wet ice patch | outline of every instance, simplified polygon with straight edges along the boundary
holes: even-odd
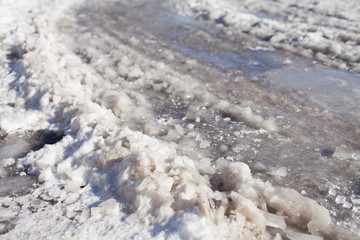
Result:
[[[31,148],[31,145],[26,140],[19,138],[16,139],[6,140],[6,143],[0,144],[0,160],[11,158],[17,158],[22,156],[28,152]]]
[[[11,195],[12,196],[25,195],[32,191],[38,182],[38,178],[37,173],[28,168],[31,166],[24,166],[17,160],[27,156],[31,152],[37,151],[42,148],[47,144],[54,144],[63,138],[63,134],[58,132],[46,130],[41,130],[36,132],[16,133],[10,134],[0,140],[0,180],[1,184],[0,191],[1,196]]]
[[[37,177],[33,176],[27,176],[24,172],[24,175],[20,176],[15,176],[5,177],[0,179],[0,196],[11,196],[24,195],[32,191],[37,182]]]
[[[285,235],[291,240],[322,240],[325,238],[318,236],[317,236],[306,234],[290,231],[287,231],[289,232]]]
[[[188,16],[212,21],[216,24],[221,24],[233,32],[238,33],[244,33],[254,36],[260,40],[268,42],[273,46],[290,52],[294,52],[311,58],[314,57],[331,65],[342,69],[351,68],[356,71],[360,71],[358,62],[360,55],[360,49],[358,46],[359,11],[359,7],[356,0],[349,1],[344,5],[340,5],[335,1],[324,1],[310,2],[306,0],[293,2],[293,1],[280,2],[274,1],[259,1],[255,3],[252,1],[243,1],[239,2],[228,0],[222,1],[204,0],[200,1],[191,0],[180,2],[174,2],[180,12]],[[346,12],[346,14],[339,14],[339,12]]]
[[[351,121],[356,122],[360,121],[358,106],[360,84],[358,75],[348,72],[342,72],[336,69],[324,68],[314,68],[306,62],[300,63],[293,65],[295,66],[273,71],[266,72],[266,78],[274,88],[282,88],[291,87],[292,91],[297,91],[301,96],[303,101],[306,101],[311,106],[312,104],[330,112],[339,114]]]
[[[0,160],[5,160],[9,158],[13,158],[15,159],[23,157],[30,151],[35,151],[41,149],[44,145],[49,144],[54,144],[62,139],[64,135],[62,131],[42,130],[37,131],[29,131],[22,133],[13,133],[8,135],[4,137],[0,140]]]
[[[355,151],[351,149],[350,149],[346,146],[340,146],[338,147],[337,147],[334,153],[334,157],[338,158],[338,159],[343,161],[346,160],[350,160],[359,161],[360,159],[360,151],[356,150]]]

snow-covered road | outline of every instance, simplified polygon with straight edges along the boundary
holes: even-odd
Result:
[[[9,239],[68,238],[77,239],[302,239],[356,239],[360,233],[360,144],[360,113],[359,44],[359,4],[352,0],[340,6],[334,1],[276,1],[190,0],[181,2],[150,0],[117,1],[87,0],[74,2],[69,0],[18,1],[2,0],[0,4],[0,156],[0,238]]]

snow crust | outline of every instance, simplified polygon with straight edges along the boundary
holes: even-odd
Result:
[[[20,168],[31,166],[25,175],[38,176],[38,184],[31,194],[10,194],[1,197],[0,231],[5,239],[37,239],[41,238],[68,239],[259,239],[280,238],[267,230],[267,226],[282,229],[290,239],[301,239],[299,234],[287,231],[287,225],[295,226],[313,235],[320,235],[329,238],[343,234],[333,223],[328,211],[312,200],[291,189],[276,187],[253,177],[248,166],[244,163],[221,160],[211,160],[201,156],[196,160],[178,154],[176,140],[189,133],[179,125],[170,125],[165,141],[158,139],[163,127],[151,113],[151,104],[136,90],[150,84],[155,88],[165,88],[169,91],[177,91],[190,100],[196,99],[202,105],[230,115],[257,129],[261,128],[269,132],[276,132],[277,128],[274,120],[253,112],[250,106],[236,105],[222,100],[202,88],[197,80],[178,73],[161,62],[151,61],[137,54],[126,45],[111,53],[122,57],[120,62],[115,64],[110,56],[99,55],[96,48],[89,47],[86,52],[93,57],[92,65],[87,65],[69,47],[72,42],[58,31],[58,25],[65,16],[71,18],[71,10],[86,1],[64,1],[36,0],[17,1],[3,0],[0,4],[0,46],[1,102],[0,129],[2,135],[23,134],[28,130],[54,129],[64,131],[66,135],[58,142],[30,152],[15,163]],[[26,53],[19,59],[10,59],[6,56],[12,45],[20,45]],[[132,83],[115,83],[113,77],[120,73],[122,77],[137,80]],[[7,160],[17,153],[8,145],[7,151],[1,153],[1,160]],[[24,176],[13,180],[23,186],[34,185]],[[186,117],[201,120],[201,113],[195,108]],[[112,39],[98,40],[93,36],[85,36],[83,40],[95,41],[99,44]],[[24,72],[12,72],[11,67],[19,63]],[[278,169],[271,174],[286,176],[286,169]],[[26,142],[17,142],[16,146],[24,150],[27,146]],[[199,148],[208,148],[208,143],[200,140]],[[1,180],[13,185],[0,171]],[[188,143],[197,147],[196,142],[189,139]],[[245,19],[249,22],[249,16],[237,16]],[[136,39],[131,39],[131,44],[137,44]],[[214,18],[222,13],[213,12]],[[116,64],[117,74],[112,70]]]

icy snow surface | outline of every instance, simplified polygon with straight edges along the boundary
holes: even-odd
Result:
[[[360,93],[359,68],[359,5],[353,0],[340,5],[335,1],[235,1],[189,0],[185,1],[135,0],[106,1],[102,0],[26,0],[18,1],[2,0],[0,6],[0,165],[0,239],[315,239],[358,239],[360,235],[360,153],[359,136],[360,132],[359,99]]]
[[[262,0],[258,1],[248,0],[225,0],[221,1],[213,0],[187,0],[183,1],[174,1],[183,14],[193,16],[229,27],[228,35],[240,32],[249,34],[259,39],[269,42],[273,47],[320,60],[342,69],[351,68],[360,73],[360,6],[357,0],[342,1],[332,0],[321,0],[317,1],[309,0]]]

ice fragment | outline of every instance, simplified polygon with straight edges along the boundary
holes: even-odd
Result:
[[[330,196],[336,196],[336,191],[333,189],[329,189],[329,192],[328,192]]]
[[[343,207],[348,209],[352,207],[352,204],[350,202],[346,201],[343,205]]]
[[[360,206],[360,199],[358,199],[352,198],[351,200],[353,204],[359,204]]]
[[[283,217],[278,215],[272,214],[267,212],[263,212],[265,218],[265,222],[266,226],[274,227],[275,228],[279,228],[285,230],[286,228],[286,224]]]
[[[323,240],[323,237],[312,235],[300,233],[291,231],[287,231],[287,235],[286,236],[291,240]]]
[[[346,197],[344,196],[337,196],[335,200],[336,203],[339,204],[344,204],[346,201]]]

